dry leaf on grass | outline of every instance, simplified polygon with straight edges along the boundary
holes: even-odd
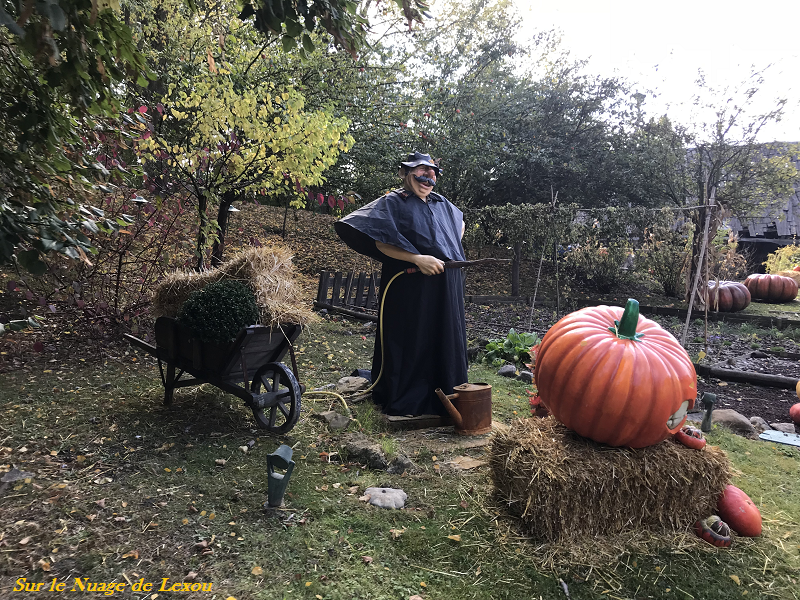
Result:
[[[487,462],[480,460],[476,459],[466,456],[456,456],[448,463],[457,468],[466,470],[483,466]]]
[[[373,558],[369,556],[362,556],[361,558],[363,563],[365,564],[369,564],[373,563]]]
[[[448,539],[458,542],[462,541],[461,540],[461,536],[459,534],[456,534],[452,535],[447,535]]]
[[[263,568],[259,566],[254,566],[251,571],[251,574],[258,576],[264,575],[263,574]]]

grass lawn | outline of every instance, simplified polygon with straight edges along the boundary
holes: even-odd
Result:
[[[290,433],[280,438],[261,435],[241,401],[210,386],[177,390],[173,408],[161,406],[162,390],[154,360],[135,351],[104,364],[52,364],[0,375],[0,402],[6,418],[0,427],[0,455],[6,472],[13,466],[32,475],[6,485],[0,500],[4,517],[0,526],[0,598],[55,598],[52,580],[65,583],[63,596],[78,585],[114,582],[126,587],[114,597],[276,599],[280,598],[369,599],[554,598],[648,598],[800,598],[800,452],[796,448],[746,440],[715,429],[708,440],[726,450],[737,471],[734,483],[746,491],[763,512],[764,535],[757,539],[736,539],[731,549],[718,549],[699,541],[688,529],[684,535],[656,537],[627,549],[601,538],[570,549],[544,544],[521,533],[517,523],[492,502],[488,466],[459,471],[447,463],[457,454],[483,459],[486,447],[442,450],[436,431],[412,445],[407,434],[385,432],[370,403],[352,406],[359,425],[388,451],[408,454],[418,467],[412,474],[392,475],[347,462],[338,438],[310,414],[337,406],[337,399],[304,399],[300,421]],[[298,344],[301,377],[309,388],[330,383],[369,362],[373,342],[360,323],[324,321],[303,334]],[[524,384],[497,377],[487,367],[472,365],[470,379],[493,384],[494,419],[506,423],[529,414]],[[284,442],[294,448],[295,467],[283,509],[264,511],[267,486],[266,456]],[[409,495],[405,510],[382,510],[359,500],[366,486],[402,487]],[[39,592],[12,591],[20,578],[45,584]],[[172,585],[186,581],[190,591],[169,591]],[[154,585],[149,591],[130,591],[138,583]],[[211,585],[211,591],[191,591],[191,585]]]

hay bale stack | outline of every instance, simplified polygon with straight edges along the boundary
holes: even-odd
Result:
[[[491,474],[497,499],[514,515],[519,516],[532,537],[552,542],[603,535],[610,535],[635,529],[677,531],[715,512],[717,500],[730,478],[730,464],[723,451],[708,446],[702,451],[691,450],[669,439],[650,447],[635,450],[602,445],[577,435],[552,418],[519,420],[509,431],[495,434],[490,451]]]
[[[152,312],[155,318],[162,316],[176,317],[181,307],[192,292],[199,290],[211,283],[224,279],[243,281],[253,290],[259,310],[261,324],[275,328],[280,324],[308,324],[318,319],[309,307],[302,305],[300,289],[295,280],[291,251],[278,243],[259,248],[251,248],[240,253],[218,267],[201,272],[187,271],[177,271],[167,275],[155,288],[152,297]]]

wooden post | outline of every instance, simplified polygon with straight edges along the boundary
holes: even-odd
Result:
[[[697,268],[693,284],[692,292],[689,301],[686,320],[681,340],[681,345],[685,347],[689,324],[691,320],[692,309],[697,291],[699,280],[702,270],[703,261],[708,241],[708,232],[710,221],[712,206],[710,202],[706,200],[706,216],[703,239],[699,256]],[[715,189],[712,189],[710,201],[715,199]]]

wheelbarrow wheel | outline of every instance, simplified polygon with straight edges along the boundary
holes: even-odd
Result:
[[[274,404],[267,407],[252,406],[254,417],[259,426],[273,433],[282,434],[292,429],[299,417],[301,397],[300,386],[292,372],[283,363],[269,363],[259,368],[251,384],[251,390],[255,396],[262,393],[275,393]]]

